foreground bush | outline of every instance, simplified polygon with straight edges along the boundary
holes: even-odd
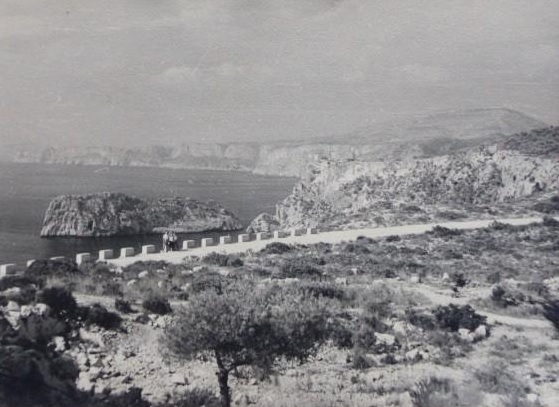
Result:
[[[116,329],[120,327],[122,319],[118,314],[108,311],[105,307],[98,303],[88,307],[82,307],[80,310],[84,322],[88,325],[96,325],[100,327],[105,329],[110,330]]]
[[[486,317],[476,313],[474,309],[470,305],[458,306],[454,304],[451,304],[447,306],[440,306],[435,309],[434,313],[439,327],[443,329],[447,329],[453,332],[457,331],[461,328],[467,329],[473,331],[481,325],[486,323]]]
[[[278,242],[272,242],[274,243],[267,244],[264,249],[261,250],[261,253],[268,254],[283,254],[289,252],[293,250],[293,247],[284,243]]]
[[[222,267],[239,267],[243,266],[243,262],[238,256],[223,254],[212,252],[202,258],[202,263],[210,265],[214,265]]]
[[[228,381],[230,373],[241,366],[251,366],[258,369],[264,374],[269,373],[279,358],[303,362],[316,353],[317,349],[328,337],[327,329],[328,311],[320,300],[309,298],[292,290],[283,290],[276,287],[272,290],[256,290],[253,286],[244,284],[231,284],[220,294],[211,290],[205,291],[194,297],[187,308],[180,311],[178,316],[166,330],[163,341],[167,349],[174,355],[188,360],[200,356],[215,359],[222,406],[229,407],[231,403],[231,395]]]
[[[67,318],[72,319],[76,317],[78,309],[78,306],[76,300],[70,291],[64,287],[52,287],[50,288],[46,288],[37,295],[37,302],[43,303],[49,306],[53,314],[63,319]]]
[[[38,279],[45,279],[48,277],[54,277],[67,278],[76,275],[81,275],[82,273],[75,262],[67,259],[62,259],[60,260],[36,260],[27,268],[24,274],[26,277]]]
[[[169,303],[169,301],[159,296],[151,296],[142,302],[142,306],[145,311],[149,313],[160,315],[165,315],[171,313],[172,309]]]

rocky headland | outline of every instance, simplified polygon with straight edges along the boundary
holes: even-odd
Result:
[[[213,201],[202,202],[192,199],[178,197],[147,200],[134,197],[121,193],[106,193],[83,195],[65,195],[54,198],[49,205],[45,215],[41,236],[101,236],[130,235],[146,233],[158,233],[170,229],[180,233],[216,230],[239,230],[243,225],[235,215],[219,204]]]
[[[542,212],[559,211],[559,204],[556,196],[559,189],[559,127],[550,127],[514,135],[489,145],[472,147],[458,152],[424,159],[404,160],[388,162],[375,161],[371,162],[357,159],[337,160],[324,159],[310,166],[305,176],[295,187],[291,195],[277,205],[275,217],[261,215],[259,219],[267,219],[267,223],[276,222],[279,228],[314,226],[326,228],[330,226],[386,226],[401,222],[421,223],[430,221],[509,214],[519,210],[528,213],[532,211]],[[257,231],[263,222],[254,222],[253,229]]]

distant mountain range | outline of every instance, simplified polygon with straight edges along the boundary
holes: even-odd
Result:
[[[546,126],[546,124],[519,112],[507,109],[476,109],[474,110],[448,111],[406,117],[365,127],[348,134],[297,141],[281,141],[261,144],[247,143],[185,144],[178,147],[162,146],[134,146],[129,148],[111,147],[89,147],[83,146],[35,150],[29,149],[18,151],[14,158],[14,162],[79,165],[136,166],[247,171],[261,174],[302,177],[309,165],[323,159],[339,160],[384,161],[405,160],[430,157],[451,153],[477,145],[498,142],[506,136]]]

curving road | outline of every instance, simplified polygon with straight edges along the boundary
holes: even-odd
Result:
[[[249,251],[259,251],[272,241],[280,241],[287,244],[313,244],[322,242],[327,243],[336,243],[354,240],[360,236],[375,238],[384,237],[392,235],[404,235],[421,234],[431,230],[435,225],[453,229],[473,229],[486,227],[495,221],[512,225],[524,225],[536,222],[541,222],[543,218],[535,217],[530,218],[499,218],[495,219],[455,222],[445,222],[398,226],[374,228],[354,229],[348,230],[323,232],[316,234],[262,240],[258,241],[254,240],[247,242],[193,248],[188,250],[164,253],[140,254],[130,257],[106,260],[107,262],[118,266],[126,266],[135,262],[151,260],[155,261],[162,260],[171,263],[179,264],[186,256],[202,256],[212,252],[217,252],[227,254],[241,253]],[[559,217],[554,218],[559,221]]]

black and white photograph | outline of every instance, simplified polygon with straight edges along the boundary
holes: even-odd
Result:
[[[559,407],[559,0],[0,0],[0,407]]]

